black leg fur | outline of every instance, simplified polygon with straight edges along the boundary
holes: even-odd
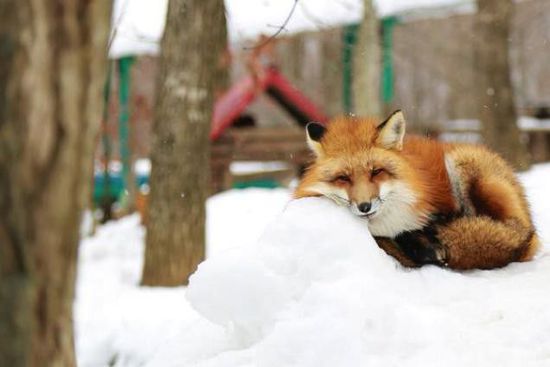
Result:
[[[433,227],[425,227],[424,229],[415,231],[404,232],[397,236],[394,241],[401,249],[405,255],[418,264],[433,264],[445,267],[447,254],[444,247],[437,238],[437,233]]]

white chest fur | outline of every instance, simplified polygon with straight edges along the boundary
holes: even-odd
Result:
[[[383,202],[378,213],[368,221],[368,228],[373,236],[394,237],[404,231],[409,231],[419,229],[426,223],[427,214],[417,210],[414,205],[417,201],[415,194],[405,183],[394,181],[382,185],[380,191],[380,197]]]

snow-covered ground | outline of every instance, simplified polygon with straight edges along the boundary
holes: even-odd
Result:
[[[254,189],[226,192],[211,198],[208,204],[208,257],[192,278],[189,288],[146,288],[137,286],[142,263],[144,231],[135,215],[101,227],[95,236],[82,241],[80,248],[75,316],[78,366],[159,366],[317,366],[550,366],[550,193],[547,188],[550,177],[550,164],[536,166],[522,175],[539,233],[545,245],[534,262],[512,264],[502,269],[490,271],[455,272],[430,266],[417,270],[404,270],[375,245],[364,225],[346,211],[323,199],[306,199],[290,202],[288,191]]]

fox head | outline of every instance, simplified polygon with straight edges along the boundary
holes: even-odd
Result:
[[[308,145],[315,155],[315,162],[309,167],[296,191],[295,197],[316,196],[324,196],[331,199],[340,205],[349,207],[352,213],[366,220],[372,235],[392,237],[403,231],[418,229],[426,222],[427,215],[419,206],[420,195],[415,188],[416,174],[402,154],[406,125],[403,113],[399,109],[380,124],[373,120],[346,116],[331,121],[326,127],[317,123],[309,123],[306,127]]]

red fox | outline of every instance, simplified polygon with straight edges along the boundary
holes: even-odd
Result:
[[[524,192],[512,169],[500,156],[484,147],[475,145],[445,143],[418,136],[405,136],[406,121],[402,112],[396,111],[379,125],[374,120],[347,116],[334,119],[326,127],[317,123],[309,123],[306,128],[308,145],[315,154],[315,160],[305,173],[295,192],[295,198],[324,196],[343,206],[349,207],[350,211],[364,220],[379,246],[405,266],[412,267],[431,264],[458,269],[490,269],[504,266],[513,261],[526,261],[532,259],[539,245]]]

